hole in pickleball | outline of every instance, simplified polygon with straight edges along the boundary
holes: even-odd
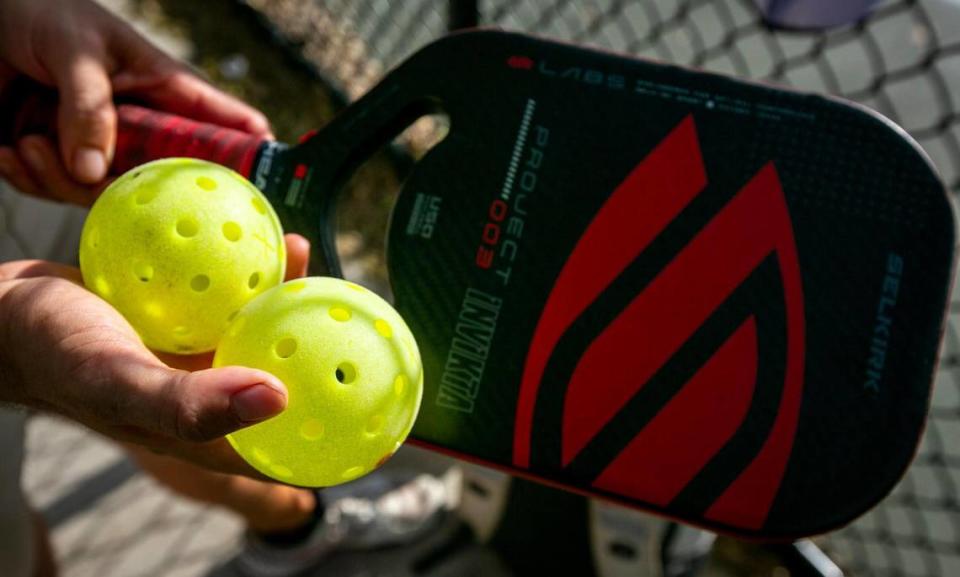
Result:
[[[176,225],[176,230],[177,234],[183,237],[188,238],[195,236],[199,231],[199,225],[193,218],[187,217],[179,220]]]
[[[267,208],[264,201],[257,197],[252,198],[252,204],[254,208],[258,213],[263,214],[267,214]]]
[[[137,171],[132,175],[131,179],[136,179],[140,177],[142,173],[142,171]]]
[[[337,381],[343,384],[351,384],[357,379],[357,369],[351,362],[342,362],[337,366],[335,374]]]
[[[152,279],[154,274],[154,270],[152,266],[146,263],[138,263],[134,265],[134,273],[136,277],[142,282],[148,282]]]
[[[135,202],[139,205],[143,205],[147,204],[157,197],[159,191],[156,189],[148,189],[150,188],[139,191],[135,197]]]
[[[342,307],[332,307],[329,311],[330,316],[335,320],[341,322],[345,322],[351,319],[352,314],[349,310]]]
[[[369,435],[375,435],[379,433],[383,428],[385,422],[385,418],[381,415],[372,415],[368,420],[366,427],[366,433]]]
[[[265,452],[258,448],[253,448],[252,453],[255,460],[259,463],[263,465],[268,465],[270,462],[270,458]]]
[[[306,283],[303,281],[294,281],[286,283],[283,287],[283,291],[289,293],[297,293],[301,291],[306,287]]]
[[[236,310],[231,313],[230,314],[227,319],[228,322],[232,322],[237,316],[239,314],[239,310]]]
[[[185,326],[177,326],[172,329],[173,335],[179,337],[184,337],[190,334],[190,329]]]
[[[275,352],[278,357],[285,359],[290,357],[297,351],[297,342],[295,339],[287,337],[280,340],[275,346]]]
[[[101,296],[105,297],[111,295],[111,288],[109,284],[103,276],[97,276],[94,280],[94,287],[97,293]]]
[[[227,240],[233,242],[239,241],[243,233],[240,225],[235,222],[230,221],[225,223],[222,228],[222,233]]]
[[[300,427],[300,433],[303,438],[312,441],[320,439],[324,433],[324,427],[323,423],[315,419],[310,419],[303,422]]]
[[[191,280],[191,287],[194,291],[198,292],[202,292],[208,289],[210,285],[210,279],[207,275],[202,274],[194,276]]]
[[[273,475],[277,477],[284,478],[289,478],[293,476],[293,472],[287,467],[278,464],[270,465],[270,470]]]
[[[193,351],[193,347],[192,347],[188,345],[179,344],[175,347],[177,352],[182,353],[189,353]]]
[[[251,289],[255,289],[259,285],[261,276],[259,272],[255,272],[250,275],[248,282],[248,287]]]
[[[402,397],[406,391],[407,387],[407,378],[403,375],[398,375],[394,382],[394,391],[397,397]]]
[[[205,190],[210,191],[217,189],[217,183],[212,179],[208,177],[202,176],[196,179],[196,184],[201,188]]]
[[[392,338],[392,329],[389,324],[385,320],[381,319],[377,319],[374,323],[375,328],[380,335],[386,338]]]

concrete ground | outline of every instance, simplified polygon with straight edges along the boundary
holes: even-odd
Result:
[[[232,561],[243,542],[243,524],[230,513],[180,498],[138,471],[115,444],[69,422],[51,416],[35,416],[29,420],[23,485],[34,506],[39,509],[50,527],[62,577],[231,577],[238,575]],[[459,520],[452,516],[426,538],[410,546],[363,553],[334,555],[308,576],[414,575],[425,562],[432,563],[430,575],[504,575],[496,555],[472,543],[469,532]],[[404,450],[388,465],[392,468],[414,467],[442,472],[447,466],[424,452],[410,448]]]
[[[71,423],[50,416],[37,416],[29,420],[24,485],[34,505],[43,512],[52,532],[53,542],[64,577],[158,575],[184,577],[206,575],[211,568],[230,558],[236,551],[242,528],[241,523],[230,514],[177,498],[137,471],[135,467],[115,445]]]

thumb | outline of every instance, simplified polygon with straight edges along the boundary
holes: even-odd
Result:
[[[169,368],[163,365],[137,367],[135,363],[117,359],[115,377],[121,394],[128,397],[115,405],[123,407],[124,415],[113,415],[116,419],[160,435],[193,442],[208,441],[279,414],[285,408],[287,399],[286,389],[276,377],[264,371],[241,367],[227,367],[188,372]]]
[[[116,113],[112,100],[112,89],[109,75],[102,61],[90,54],[78,54],[53,73],[60,95],[58,114],[58,132],[60,136],[60,151],[65,165],[74,179],[85,184],[95,184],[105,177],[113,156],[116,134]]]

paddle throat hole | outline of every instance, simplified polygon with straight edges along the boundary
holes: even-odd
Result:
[[[408,178],[417,162],[442,142],[449,132],[451,123],[448,115],[424,105],[421,115],[404,125],[391,142],[385,140],[384,145],[362,160],[359,164],[351,166],[352,172],[347,174],[338,195],[333,217],[334,239],[336,254],[344,278],[369,287],[388,300],[392,300],[386,264],[386,240],[390,216],[403,182]],[[439,197],[428,194],[428,205],[424,205],[423,219],[417,219],[422,226],[415,233],[423,237],[439,215],[438,207]],[[409,151],[410,161],[395,162],[395,150]]]

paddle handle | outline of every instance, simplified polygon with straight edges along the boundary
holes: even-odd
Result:
[[[115,151],[110,172],[119,174],[148,161],[171,157],[190,157],[211,161],[232,169],[245,176],[249,176],[258,151],[266,139],[234,129],[195,120],[129,103],[117,103],[117,131]],[[51,89],[32,82],[18,81],[6,91],[2,102],[5,118],[0,126],[0,144],[12,144],[25,135],[40,134],[56,139],[57,93]]]

